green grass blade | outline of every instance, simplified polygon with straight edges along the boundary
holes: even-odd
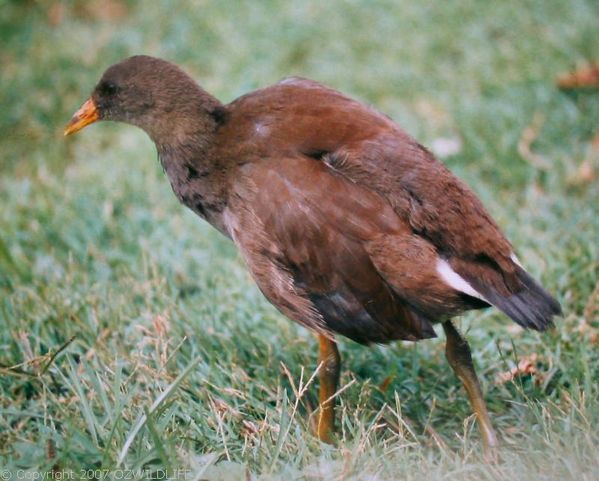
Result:
[[[198,355],[177,377],[156,399],[151,406],[148,411],[151,414],[155,412],[161,405],[174,391],[177,387],[194,368],[199,363],[202,358]],[[144,413],[137,420],[126,439],[117,460],[116,466],[119,467],[123,462],[136,436],[147,421],[147,417]]]

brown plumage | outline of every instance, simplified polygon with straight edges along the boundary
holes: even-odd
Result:
[[[64,133],[71,133],[98,119],[123,121],[142,127],[156,143],[161,162],[179,200],[235,242],[262,293],[288,317],[332,340],[335,332],[362,343],[382,343],[397,339],[417,340],[436,336],[432,326],[467,310],[495,305],[522,326],[544,330],[560,312],[559,304],[520,267],[511,246],[472,191],[388,117],[336,91],[306,79],[290,78],[224,105],[200,88],[191,78],[169,62],[137,55],[107,69],[88,102],[75,116]]]

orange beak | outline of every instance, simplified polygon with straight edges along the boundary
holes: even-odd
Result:
[[[65,128],[64,133],[65,136],[72,134],[80,130],[86,126],[98,120],[100,117],[98,110],[92,98],[89,98],[73,116]]]

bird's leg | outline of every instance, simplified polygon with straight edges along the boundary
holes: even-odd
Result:
[[[451,321],[447,321],[442,324],[446,335],[446,356],[449,363],[457,376],[463,384],[468,396],[471,405],[476,415],[483,442],[484,454],[485,460],[492,462],[497,462],[497,451],[498,443],[496,435],[491,423],[489,415],[471,357],[471,352],[467,342],[456,329]]]
[[[340,356],[335,342],[324,335],[319,335],[319,360],[320,368],[319,375],[320,379],[319,398],[319,403],[320,407],[319,412],[317,430],[317,435],[320,440],[327,443],[332,443],[334,426],[334,410],[335,400],[330,398],[336,393],[338,387],[340,368]]]

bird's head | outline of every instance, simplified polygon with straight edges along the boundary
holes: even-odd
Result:
[[[88,125],[99,120],[108,120],[128,123],[142,128],[157,142],[164,136],[173,136],[176,127],[182,128],[201,119],[203,113],[209,113],[216,101],[203,91],[192,78],[172,63],[151,56],[138,55],[126,59],[108,68],[101,77],[89,98],[73,116],[64,131],[65,135],[73,134]]]

